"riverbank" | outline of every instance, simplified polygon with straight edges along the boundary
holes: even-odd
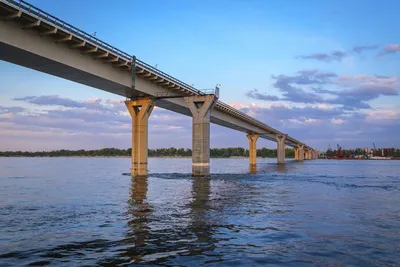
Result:
[[[131,158],[131,156],[64,156],[66,155],[60,156],[4,156],[0,155],[0,158]],[[181,159],[189,158],[193,158],[190,156],[150,156],[147,158],[167,158],[165,159],[172,158],[176,159],[183,158]],[[215,157],[211,156],[210,158],[214,158],[235,159],[244,159],[249,157],[241,156],[220,157]],[[256,157],[259,158],[277,158],[275,157]],[[294,157],[285,157],[288,159],[292,159]]]

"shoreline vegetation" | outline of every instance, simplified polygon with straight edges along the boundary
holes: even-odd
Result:
[[[114,157],[127,158],[131,157],[131,149],[103,148],[104,149],[90,150],[68,150],[38,151],[34,152],[24,151],[0,151],[0,157]],[[192,149],[176,148],[170,148],[148,149],[148,157],[167,158],[190,158],[192,154]],[[234,148],[210,148],[210,158],[245,158],[249,157],[249,150],[239,147]],[[265,148],[257,149],[257,157],[268,158],[276,158],[276,149],[270,149],[263,147]],[[294,150],[290,148],[286,148],[286,158],[294,158]]]

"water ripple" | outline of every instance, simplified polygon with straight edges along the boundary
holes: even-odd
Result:
[[[2,186],[0,190],[0,266],[128,266],[134,264],[141,266],[161,265],[168,266],[195,266],[208,265],[231,266],[361,266],[400,266],[400,161],[389,162],[361,161],[356,164],[345,161],[311,161],[300,163],[291,162],[284,167],[278,166],[267,159],[259,159],[260,163],[256,174],[250,172],[245,159],[221,159],[212,161],[213,173],[210,178],[193,178],[190,173],[190,159],[150,159],[150,177],[132,179],[126,169],[130,159],[69,159],[67,167],[61,158],[24,160],[16,159],[0,159],[0,169]]]

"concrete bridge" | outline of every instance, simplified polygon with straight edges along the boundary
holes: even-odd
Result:
[[[155,105],[193,118],[192,129],[193,134],[192,149],[192,172],[194,176],[203,176],[209,174],[210,122],[246,133],[249,143],[250,165],[256,165],[256,144],[258,138],[263,138],[277,142],[278,164],[285,164],[285,146],[295,147],[296,160],[311,159],[317,158],[317,151],[288,135],[277,130],[218,100],[219,92],[218,87],[211,91],[205,91],[199,90],[167,74],[71,25],[23,1],[9,0],[0,0],[0,59],[9,62],[83,84],[125,97],[125,104],[132,118],[132,175],[147,176],[148,124],[148,119]]]

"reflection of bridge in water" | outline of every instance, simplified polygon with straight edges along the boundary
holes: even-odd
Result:
[[[132,177],[130,196],[128,200],[127,211],[128,220],[126,233],[124,239],[118,242],[120,246],[120,254],[112,259],[105,259],[102,263],[115,264],[138,263],[156,264],[167,262],[169,258],[177,256],[200,256],[199,261],[205,253],[213,253],[219,240],[214,237],[219,227],[224,225],[223,218],[215,215],[229,209],[236,209],[235,207],[242,204],[242,197],[243,187],[231,181],[218,181],[200,177],[183,180],[188,182],[185,187],[190,186],[192,189],[186,188],[184,201],[178,209],[165,210],[163,203],[158,203],[153,199],[149,199],[149,182],[154,178],[138,177]],[[216,254],[213,260],[218,261],[220,256]],[[117,263],[114,259],[118,259]]]
[[[246,133],[249,141],[249,151],[250,165],[256,165],[256,144],[258,137],[277,142],[277,159],[280,164],[285,163],[285,145],[294,147],[296,160],[312,159],[317,157],[317,152],[310,147],[288,135],[277,130],[218,100],[219,88],[217,87],[211,92],[203,92],[155,68],[77,28],[23,1],[3,0],[0,3],[0,59],[16,64],[122,96],[127,98],[126,106],[132,118],[132,159],[131,168],[133,176],[146,176],[148,167],[148,120],[155,105],[193,118],[192,125],[192,175],[197,176],[207,176],[210,171],[209,161],[210,131],[210,122]]]

